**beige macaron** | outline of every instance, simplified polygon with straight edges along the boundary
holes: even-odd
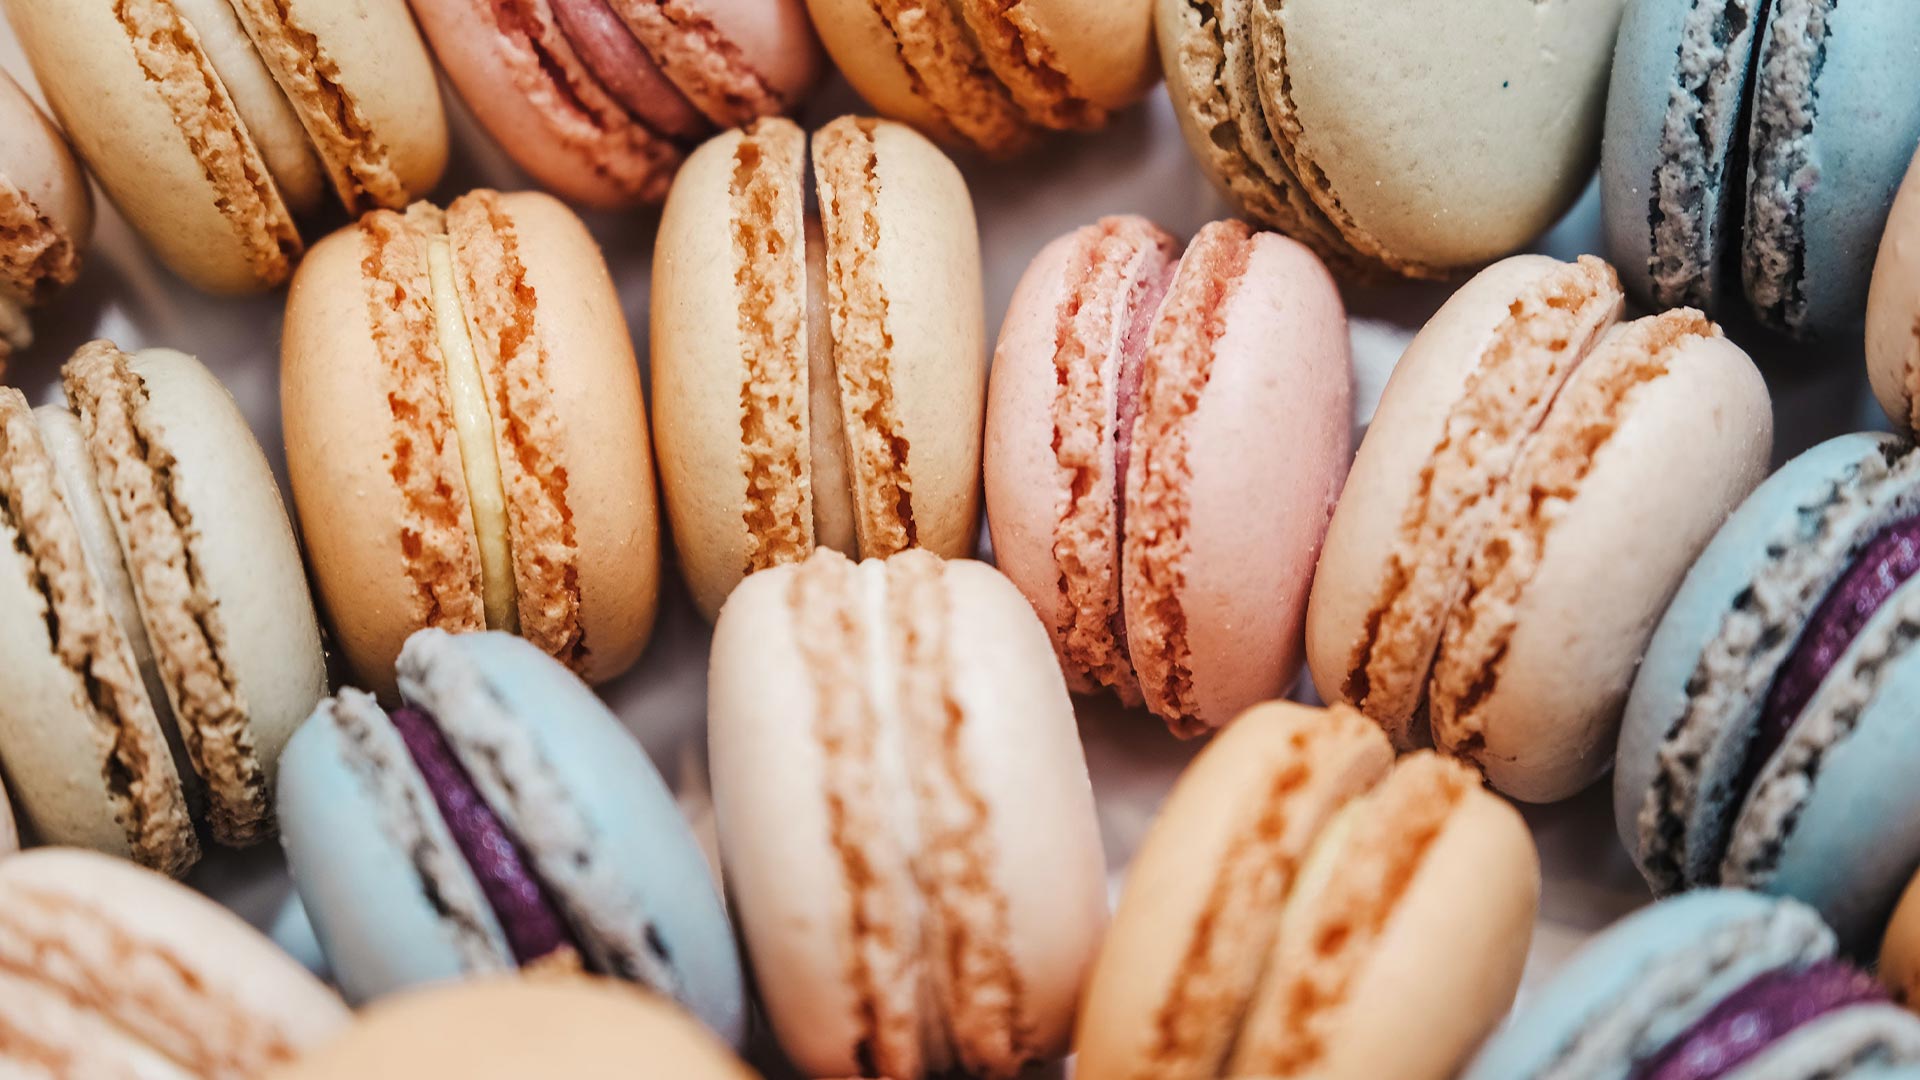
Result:
[[[971,199],[956,166],[925,138],[892,121],[843,117],[808,137],[789,120],[769,119],[718,136],[692,154],[671,189],[656,242],[650,327],[655,425],[663,488],[682,566],[698,607],[711,619],[734,586],[749,572],[805,558],[818,545],[865,557],[882,557],[915,546],[953,557],[971,553],[976,537],[986,373],[979,244]],[[818,216],[808,212],[808,189],[818,191]]]
[[[10,354],[32,344],[25,309],[42,302],[77,278],[94,219],[89,185],[60,133],[12,78],[0,70],[0,377]]]
[[[446,126],[431,65],[403,0],[5,0],[8,15],[54,112],[106,192],[164,262],[201,289],[239,293],[278,285],[287,278],[304,245],[296,219],[319,209],[330,187],[351,214],[377,206],[398,208],[434,186],[448,155]]]
[[[1189,765],[1158,815],[1134,863],[1086,993],[1076,1037],[1079,1080],[1198,1080],[1217,1076],[1437,1079],[1452,1076],[1512,1003],[1528,949],[1540,888],[1539,862],[1527,827],[1508,804],[1484,791],[1470,769],[1425,752],[1394,763],[1386,739],[1366,718],[1349,709],[1270,703],[1245,712]],[[1412,1037],[1382,1037],[1380,1016],[1418,1017]]]
[[[657,601],[659,560],[656,496],[640,377],[620,303],[600,251],[577,216],[549,195],[481,190],[459,197],[444,211],[429,205],[372,213],[318,243],[291,285],[283,331],[281,403],[290,477],[316,583],[336,638],[363,685],[391,695],[394,662],[407,635],[422,627],[514,630],[594,682],[630,667],[649,638]]]

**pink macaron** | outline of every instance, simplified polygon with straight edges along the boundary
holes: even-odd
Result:
[[[1350,456],[1351,365],[1344,308],[1327,269],[1302,245],[1233,220],[1205,225],[1185,251],[1160,228],[1138,217],[1109,217],[1049,243],[1031,264],[1013,295],[991,371],[984,457],[988,515],[996,559],[1048,626],[1071,687],[1082,693],[1109,687],[1130,704],[1143,703],[1184,737],[1215,729],[1250,704],[1285,693],[1302,662],[1304,613],[1312,571]]]
[[[801,0],[412,0],[414,10],[439,59],[468,106],[513,160],[557,195],[606,208],[660,200],[688,150],[715,130],[794,109],[817,80],[824,60]]]

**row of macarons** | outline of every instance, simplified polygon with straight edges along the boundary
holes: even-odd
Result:
[[[713,661],[712,778],[720,857],[714,869],[641,748],[577,677],[520,639],[496,633],[415,635],[400,660],[401,699],[390,711],[356,690],[326,700],[286,753],[279,800],[293,879],[356,1022],[333,990],[229,912],[157,874],[93,853],[56,847],[0,858],[0,955],[8,962],[0,1015],[32,1038],[0,1048],[0,1057],[57,1058],[98,1071],[160,1065],[202,1076],[418,1075],[417,1070],[510,1075],[534,1061],[579,1075],[671,1069],[674,1076],[752,1076],[732,1055],[759,1030],[777,1040],[784,1066],[808,1077],[1000,1076],[1073,1052],[1076,1076],[1557,1077],[1912,1076],[1920,1066],[1920,1020],[1901,1008],[1920,986],[1920,888],[1911,888],[1878,948],[1878,982],[1811,907],[1754,892],[1708,888],[1653,904],[1596,938],[1506,1023],[1527,959],[1539,901],[1540,864],[1525,823],[1467,767],[1426,750],[1397,759],[1379,727],[1350,708],[1268,703],[1250,709],[1193,760],[1156,815],[1110,915],[1099,832],[1068,697],[1056,667],[1033,661],[1043,632],[1021,598],[986,566],[916,553],[857,564],[828,553],[756,576],[722,617]],[[770,686],[768,672],[799,677],[806,690]],[[1381,1038],[1381,1016],[1398,1016],[1400,1038]]]
[[[150,0],[137,15],[107,1],[9,0],[10,17],[53,107],[109,194],[167,263],[200,286],[228,292],[284,282],[331,187],[349,214],[404,207],[437,185],[447,158],[447,129],[422,31],[472,112],[518,165],[558,195],[598,207],[660,201],[694,145],[714,131],[794,110],[817,81],[825,49],[872,108],[956,146],[1010,155],[1051,131],[1096,129],[1147,93],[1163,67],[1175,112],[1198,165],[1243,214],[1303,240],[1343,276],[1451,277],[1524,247],[1572,205],[1599,161],[1608,252],[1640,300],[1721,314],[1722,294],[1742,292],[1760,321],[1800,336],[1857,328],[1881,225],[1920,132],[1911,84],[1920,37],[1897,0],[1637,0],[1610,0],[1516,18],[1508,9],[1476,3],[1356,14],[1329,0],[1037,0],[1014,7],[987,0],[932,5],[834,0],[724,0],[413,0],[374,0],[348,19],[324,2]],[[45,260],[23,260],[10,290],[34,298],[72,275],[87,228],[86,194],[56,137],[9,99],[21,136],[0,169],[39,211]]]

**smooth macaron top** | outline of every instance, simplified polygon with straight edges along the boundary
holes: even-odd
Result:
[[[1064,1054],[1081,985],[1106,921],[1105,869],[1090,786],[1067,692],[1041,626],[1017,591],[988,566],[914,551],[857,564],[824,549],[805,561],[756,573],[733,592],[716,626],[709,686],[710,744],[716,814],[728,885],[771,1026],[790,1059],[806,1074],[917,1077],[955,1068],[998,1078]]]
[[[817,545],[876,558],[916,545],[949,557],[969,554],[977,536],[981,428],[986,378],[978,237],[970,195],[954,164],[923,136],[895,122],[845,116],[808,137],[789,120],[771,119],[715,137],[692,155],[669,196],[656,246],[650,329],[654,416],[665,495],[682,565],[698,607],[711,618],[745,573],[806,557]]]
[[[0,72],[0,220],[6,223],[5,241],[0,244],[0,301],[34,305],[74,280],[92,232],[93,212],[90,187],[59,132],[11,77]]]
[[[1897,429],[1910,433],[1920,430],[1920,412],[1916,412],[1916,399],[1920,397],[1920,169],[1910,165],[1891,209],[1880,243],[1870,284],[1865,335],[1868,375],[1876,398]]]
[[[377,211],[317,244],[290,291],[283,338],[281,399],[290,475],[320,593],[341,647],[362,681],[383,694],[392,691],[392,663],[407,635],[419,627],[514,629],[596,682],[626,670],[649,637],[659,587],[657,513],[646,419],[631,342],[604,260],[579,218],[548,195],[476,191],[453,201],[445,211],[419,203],[405,214]]]

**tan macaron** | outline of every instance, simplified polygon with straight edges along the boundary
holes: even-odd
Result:
[[[12,78],[0,70],[0,377],[10,353],[31,346],[31,334],[24,309],[42,302],[76,278],[91,233],[93,216],[90,188],[62,136]]]
[[[1387,740],[1369,720],[1345,706],[1323,711],[1280,701],[1249,709],[1195,759],[1176,785],[1137,856],[1083,1002],[1076,1041],[1079,1080],[1194,1080],[1222,1076],[1393,1077],[1408,1080],[1451,1077],[1508,1008],[1518,986],[1538,902],[1541,874],[1531,835],[1511,806],[1484,791],[1471,769],[1426,752],[1393,763]],[[1383,1038],[1377,1024],[1386,1014],[1420,1017],[1418,1038]]]
[[[291,482],[317,586],[339,643],[363,684],[391,694],[393,663],[406,636],[420,627],[513,629],[594,682],[630,667],[649,637],[656,605],[659,563],[656,498],[639,374],[621,308],[601,253],[576,215],[548,195],[480,190],[455,199],[445,210],[419,203],[403,213],[376,211],[318,243],[296,276],[288,300],[282,343],[282,413]]]
[[[6,0],[7,13],[54,112],[102,186],[163,262],[201,289],[225,293],[269,288],[285,280],[304,246],[295,218],[318,211],[329,186],[352,214],[374,207],[399,208],[437,183],[447,156],[446,126],[431,65],[403,0],[359,0],[351,5],[323,0]]]
[[[893,122],[844,116],[811,139],[811,165],[820,200],[817,221],[807,208],[808,138],[790,120],[770,119],[717,136],[691,155],[669,195],[655,248],[651,318],[654,413],[664,491],[680,558],[696,603],[709,620],[746,573],[805,558],[817,545],[872,559],[919,546],[950,557],[970,554],[976,535],[986,371],[978,238],[970,195],[956,167],[925,138]]]

